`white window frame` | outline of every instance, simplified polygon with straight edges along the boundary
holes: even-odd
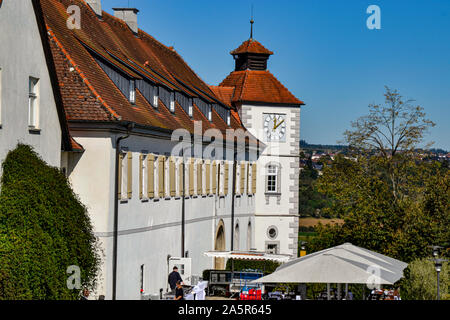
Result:
[[[129,99],[132,105],[136,103],[136,85],[135,80],[130,80],[129,89]]]
[[[39,129],[39,85],[40,83],[38,78],[33,77],[29,76],[28,89],[28,127],[31,129]]]
[[[147,162],[149,154],[143,152],[141,155],[142,156],[141,163],[141,168],[142,172],[140,173],[142,176],[142,180],[138,183],[141,183],[142,197],[143,200],[147,200],[148,198],[148,171],[149,169],[147,165]]]
[[[122,159],[122,167],[120,168],[121,172],[121,178],[122,176],[121,183],[121,199],[119,200],[128,200],[128,182],[127,184],[128,178],[128,154],[127,150],[123,150],[121,151]]]
[[[267,194],[276,194],[280,193],[279,187],[280,185],[280,165],[273,163],[269,163],[266,167],[266,181],[265,190]]]
[[[170,110],[173,114],[175,111],[175,96],[174,92],[171,92],[170,97]]]

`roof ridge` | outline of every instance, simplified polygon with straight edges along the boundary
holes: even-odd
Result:
[[[76,71],[83,81],[83,82],[99,101],[101,104],[111,116],[117,120],[121,120],[121,118],[106,102],[98,93],[84,74],[66,50],[48,25],[47,23],[46,26],[48,33],[51,38],[50,40],[54,40],[56,44],[61,51],[67,59],[73,66],[75,71]]]

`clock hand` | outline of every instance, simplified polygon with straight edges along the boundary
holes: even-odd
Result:
[[[276,128],[276,118],[274,118],[274,125],[273,130],[277,129]]]
[[[285,120],[282,121],[277,125],[274,127],[274,130],[280,126],[284,121]]]

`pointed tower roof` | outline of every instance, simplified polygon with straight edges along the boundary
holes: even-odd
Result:
[[[265,48],[262,44],[252,38],[244,42],[236,49],[230,52],[230,54],[234,55],[245,54],[251,53],[256,54],[273,55],[273,52]]]

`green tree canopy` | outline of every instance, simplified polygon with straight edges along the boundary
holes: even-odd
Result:
[[[93,288],[98,270],[99,259],[96,239],[93,234],[90,220],[86,209],[80,202],[72,190],[65,176],[56,168],[49,166],[37,156],[30,146],[19,144],[15,150],[9,152],[2,165],[3,175],[1,180],[0,211],[0,299],[76,299],[80,290],[70,290],[67,286],[67,280],[70,275],[66,273],[68,266],[75,265],[81,269],[81,285]]]
[[[450,238],[450,213],[449,209],[450,191],[450,179],[448,167],[438,162],[422,161],[414,152],[415,146],[423,140],[423,136],[427,129],[435,124],[425,118],[422,107],[412,107],[408,102],[404,102],[397,92],[387,88],[386,97],[386,107],[371,105],[369,115],[361,118],[353,124],[354,130],[345,132],[347,140],[354,152],[350,159],[339,154],[330,166],[325,167],[317,183],[318,190],[328,196],[333,204],[323,211],[330,211],[330,215],[337,215],[344,219],[344,225],[322,226],[317,227],[318,236],[310,245],[310,249],[317,250],[347,242],[379,252],[407,262],[430,255],[429,245],[447,245]]]

